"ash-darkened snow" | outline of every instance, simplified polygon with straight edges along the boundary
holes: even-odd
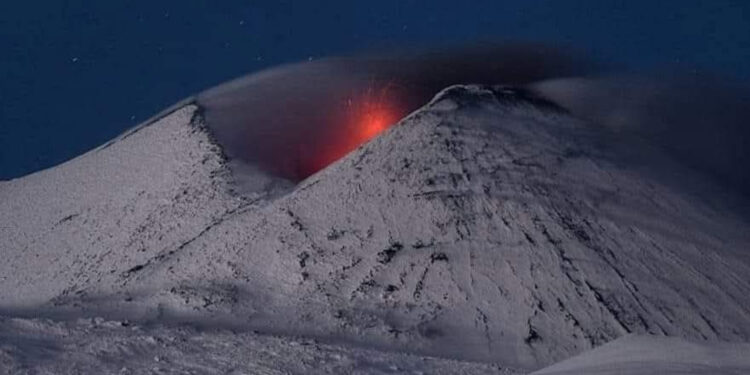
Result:
[[[18,318],[0,321],[18,340],[0,335],[0,364],[22,371],[44,368],[70,372],[60,362],[95,335],[104,349],[75,357],[81,368],[115,372],[111,357],[120,353],[138,363],[117,365],[143,372],[167,367],[159,358],[179,362],[182,354],[197,372],[212,372],[211,364],[242,360],[241,372],[277,367],[284,371],[350,371],[362,367],[384,372],[434,371],[441,366],[451,372],[527,372],[576,355],[627,335],[674,336],[656,347],[693,348],[683,342],[724,342],[733,368],[750,369],[742,356],[750,336],[750,234],[746,218],[732,205],[743,199],[645,141],[624,144],[606,129],[577,118],[553,102],[515,88],[470,85],[450,87],[396,125],[295,186],[279,186],[275,178],[259,172],[273,189],[244,190],[238,180],[255,178],[232,167],[210,133],[199,107],[192,103],[61,166],[0,184],[0,299],[4,314]],[[39,353],[57,358],[36,362],[23,353],[32,341],[58,343]],[[312,348],[292,348],[290,337],[314,339]],[[604,363],[614,355],[608,349],[584,363]],[[437,362],[428,357],[499,364],[492,366],[451,361]],[[247,342],[247,349],[217,350],[220,345],[240,346]],[[637,339],[613,347],[626,352]],[[154,360],[152,340],[163,340]],[[721,372],[721,363],[697,369]],[[92,323],[75,318],[105,317]],[[184,324],[201,332],[185,334]],[[280,366],[301,359],[309,362]]]

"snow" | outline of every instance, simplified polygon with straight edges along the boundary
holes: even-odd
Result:
[[[353,347],[336,346],[300,337],[278,337],[226,330],[214,330],[141,326],[124,321],[110,321],[99,318],[62,322],[39,319],[0,318],[0,373],[15,374],[220,374],[393,374],[489,374],[508,375],[516,373],[487,364],[472,363],[429,357],[423,357],[394,352],[383,352]]]
[[[615,137],[574,117],[552,103],[515,89],[481,86],[454,86],[383,134],[292,188],[258,175],[257,168],[230,163],[208,130],[198,105],[188,103],[92,151],[57,167],[0,184],[0,290],[2,365],[15,371],[44,372],[118,372],[121,365],[135,372],[184,370],[201,373],[238,368],[238,373],[388,371],[387,363],[408,371],[485,373],[502,369],[535,370],[633,333],[717,341],[746,342],[750,336],[750,237],[746,220],[732,209],[731,193],[706,195],[721,190],[655,148]],[[327,343],[302,349],[293,346],[294,336]],[[340,367],[326,357],[330,351],[349,359]],[[148,337],[177,344],[142,344]],[[86,323],[86,319],[100,316],[106,324]],[[274,350],[285,359],[270,359]]]
[[[137,128],[114,142],[101,147],[60,166],[7,182],[0,191],[0,210],[3,214],[0,244],[7,259],[0,266],[0,273],[3,277],[2,300],[5,306],[28,306],[63,297],[75,291],[76,286],[91,283],[102,285],[118,277],[117,273],[148,258],[162,248],[177,246],[196,234],[217,216],[242,204],[245,198],[233,197],[225,186],[217,186],[217,178],[229,173],[220,154],[219,148],[211,142],[207,134],[191,124],[196,107],[188,106],[177,111],[156,125]]]
[[[678,338],[630,335],[604,345],[591,351],[533,373],[532,375],[561,375],[565,374],[598,375],[614,374],[623,375],[660,375],[681,374],[685,375],[734,374],[738,375],[750,373],[750,344],[707,341],[690,341]]]

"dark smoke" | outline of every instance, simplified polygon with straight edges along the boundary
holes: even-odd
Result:
[[[681,163],[714,178],[718,182],[745,195],[750,195],[750,91],[739,84],[731,84],[706,74],[678,75],[668,73],[660,75],[628,75],[588,78],[570,78],[542,82],[532,85],[537,92],[571,111],[574,115],[588,120],[626,138],[635,137],[655,144]]]
[[[204,108],[207,121],[230,157],[274,176],[293,182],[301,180],[339,158],[356,146],[358,117],[363,101],[374,100],[387,115],[387,121],[394,122],[428,102],[440,90],[453,84],[479,83],[524,86],[570,110],[574,115],[590,120],[614,133],[643,138],[665,150],[681,163],[712,177],[727,186],[746,195],[750,192],[750,154],[748,150],[750,109],[750,95],[745,88],[703,76],[684,77],[657,75],[596,76],[601,68],[569,52],[541,45],[517,44],[431,51],[391,53],[332,58],[287,65],[252,74],[209,90],[198,96],[198,103]]]
[[[465,83],[489,83],[519,85],[550,78],[582,74],[588,67],[561,50],[539,45],[509,45],[407,53],[398,53],[352,57],[331,58],[282,66],[250,75],[206,91],[198,96],[198,102],[204,108],[207,121],[230,157],[242,160],[274,175],[298,181],[322,168],[348,146],[344,138],[353,137],[355,130],[349,107],[358,105],[362,95],[368,93],[382,100],[394,122],[428,102],[440,90],[452,84]]]

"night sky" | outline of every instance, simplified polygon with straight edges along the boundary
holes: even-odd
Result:
[[[104,142],[185,97],[226,80],[276,64],[345,53],[393,47],[455,44],[465,41],[530,40],[575,47],[594,58],[634,69],[707,70],[733,80],[750,80],[750,1],[637,0],[621,1],[590,0],[570,1],[555,0],[309,1],[185,1],[49,0],[45,1],[3,1],[0,10],[0,179],[7,179],[59,164]]]

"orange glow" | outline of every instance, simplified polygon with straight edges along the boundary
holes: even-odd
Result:
[[[324,168],[380,134],[400,119],[405,114],[395,104],[395,98],[388,97],[388,86],[375,92],[371,89],[360,95],[349,98],[343,103],[343,108],[339,108],[340,113],[331,114],[331,120],[335,122],[334,126],[330,127],[334,131],[321,146],[315,151],[313,155],[309,155],[306,161],[307,166],[303,168],[310,174]]]
[[[352,143],[353,149],[373,138],[385,130],[397,120],[397,115],[394,110],[389,110],[385,104],[379,101],[367,101],[363,104],[358,117],[354,119],[356,134],[355,138]]]

